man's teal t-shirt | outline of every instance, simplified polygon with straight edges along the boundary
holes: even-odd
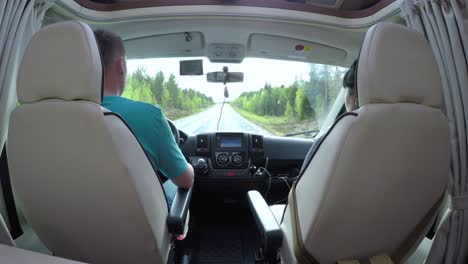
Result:
[[[165,117],[161,110],[155,106],[145,103],[131,100],[118,96],[105,96],[102,102],[102,106],[111,111],[121,116],[128,125],[136,137],[143,147],[153,166],[163,173],[168,179],[173,179],[181,175],[186,169],[188,165],[184,157],[176,143],[173,135]]]

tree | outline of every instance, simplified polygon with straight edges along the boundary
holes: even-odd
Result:
[[[289,86],[284,86],[274,87],[267,83],[260,90],[251,92],[243,92],[237,99],[232,102],[233,105],[244,110],[249,111],[257,115],[285,116],[289,120],[296,118],[300,122],[310,117],[317,118],[322,118],[322,115],[328,113],[331,104],[335,101],[338,94],[341,89],[341,84],[344,73],[346,69],[335,66],[315,64],[310,65],[309,81],[297,80]]]
[[[133,76],[133,77],[137,83],[142,83],[146,81],[147,79],[147,75],[146,70],[143,66],[139,66],[136,71],[132,74]]]
[[[163,89],[161,99],[161,105],[163,108],[167,108],[171,105],[169,103],[171,100],[171,95],[166,86],[163,86]]]
[[[164,75],[162,71],[159,71],[152,79],[151,85],[151,89],[155,98],[157,103],[160,104],[161,104],[161,99],[163,90],[164,82]]]
[[[288,99],[291,106],[292,107],[294,107],[295,101],[296,93],[298,89],[299,85],[297,81],[295,81],[292,85],[288,87],[286,92],[286,96]]]
[[[267,91],[264,89],[262,89],[259,96],[259,107],[257,113],[262,116],[267,114],[268,106],[268,98]]]
[[[168,102],[168,105],[173,107],[176,108],[180,106],[180,104],[178,100],[178,92],[179,88],[178,85],[175,80],[175,75],[171,74],[169,77],[168,81],[165,84],[165,86],[168,92],[169,92],[170,98]]]
[[[124,90],[123,96],[127,98],[135,100],[152,104],[156,103],[152,92],[151,91],[149,83],[148,83],[144,74],[142,76],[142,71],[140,67],[140,72],[138,69],[135,74],[131,75],[127,80],[126,88]]]
[[[320,88],[324,91],[320,94],[323,95],[323,105],[324,109],[323,110],[324,112],[328,112],[330,106],[331,100],[333,97],[333,102],[336,97],[336,89],[332,87],[333,79],[332,74],[333,76],[332,67],[329,65],[322,65],[320,73],[320,82],[322,83],[322,87]]]
[[[289,121],[293,120],[294,116],[294,111],[290,103],[288,101],[287,103],[285,113],[285,115]]]
[[[190,112],[214,103],[212,98],[192,89],[180,89],[177,83],[174,75],[170,75],[168,81],[164,82],[165,78],[163,72],[159,72],[153,76],[149,76],[146,72],[145,68],[141,67],[128,76],[125,89],[122,96],[133,100],[140,101],[155,105],[157,104],[165,110],[171,108],[175,108]]]
[[[305,95],[302,89],[299,89],[296,94],[295,104],[295,108],[297,115],[298,120],[301,121],[303,120],[312,112],[311,109],[309,101]]]

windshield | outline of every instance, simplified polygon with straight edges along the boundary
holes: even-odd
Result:
[[[151,59],[129,60],[127,64],[128,72],[127,82],[123,96],[130,99],[141,101],[156,105],[162,109],[168,119],[173,120],[178,128],[188,134],[196,134],[217,131],[239,131],[264,135],[313,137],[331,108],[341,89],[342,77],[347,69],[336,66],[299,62],[252,58],[245,58],[241,64],[217,63],[211,63],[207,58],[198,58],[203,60],[204,73],[222,71],[223,66],[228,66],[230,72],[244,72],[244,81],[240,83],[227,83],[229,97],[225,98],[225,85],[221,83],[208,83],[206,75],[196,76],[179,76],[179,62],[188,58],[162,58],[160,59]]]

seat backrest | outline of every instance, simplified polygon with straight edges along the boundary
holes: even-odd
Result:
[[[307,252],[321,263],[334,263],[339,260],[352,259],[364,259],[377,255],[401,256],[400,252],[403,247],[408,255],[411,245],[405,246],[409,237],[416,236],[413,232],[428,215],[444,194],[448,180],[449,168],[449,138],[448,123],[441,109],[442,101],[441,82],[437,66],[431,49],[422,35],[400,25],[381,23],[370,28],[365,38],[360,55],[357,72],[357,83],[360,108],[341,117],[325,136],[297,184],[296,193],[297,213],[303,244]],[[281,253],[285,263],[296,262],[292,244],[291,209],[287,207],[282,225],[286,237]],[[410,240],[414,243],[425,235],[423,230],[416,234],[417,239]],[[394,261],[401,263],[403,257]]]
[[[13,247],[12,246],[0,245],[0,263],[17,264],[84,264],[84,263],[51,256]]]
[[[168,209],[162,187],[156,174],[139,143],[126,125],[118,116],[106,112],[100,105],[102,97],[102,65],[97,45],[92,30],[82,22],[70,21],[47,26],[34,35],[23,58],[19,71],[17,86],[18,98],[21,105],[16,108],[11,116],[7,146],[12,183],[24,215],[38,235],[54,255],[84,262],[99,263],[166,263],[168,256],[170,239],[166,224]]]

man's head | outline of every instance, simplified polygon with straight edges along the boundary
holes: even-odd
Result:
[[[114,33],[102,30],[95,30],[94,33],[99,49],[101,56],[103,65],[104,77],[104,95],[120,95],[123,93],[125,84],[127,70],[126,65],[125,50],[122,39]]]
[[[345,103],[346,111],[348,112],[356,110],[359,106],[358,105],[358,100],[357,89],[355,79],[356,81],[356,74],[357,60],[354,62],[346,73],[343,79],[343,86],[346,90],[346,96]]]

